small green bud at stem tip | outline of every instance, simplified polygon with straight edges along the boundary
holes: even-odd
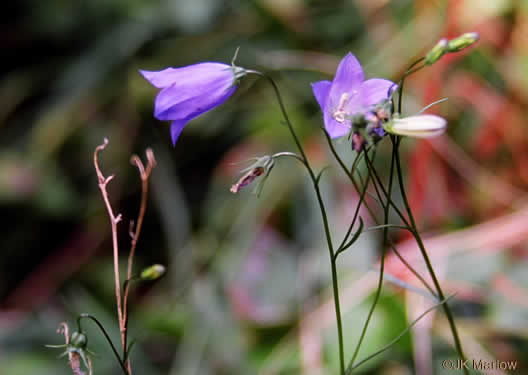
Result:
[[[143,280],[148,281],[152,281],[157,279],[161,277],[165,273],[166,269],[163,265],[157,264],[155,264],[145,269],[141,272],[140,277]]]
[[[428,52],[425,58],[425,64],[430,65],[434,63],[440,59],[448,50],[448,40],[445,38],[443,38]]]
[[[450,40],[447,47],[449,53],[450,52],[457,52],[470,46],[479,40],[479,34],[475,32],[469,32],[471,33],[466,33],[454,39]]]

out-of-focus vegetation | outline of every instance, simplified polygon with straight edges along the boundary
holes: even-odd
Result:
[[[241,167],[232,163],[274,152],[294,150],[269,85],[250,77],[224,105],[190,123],[173,149],[168,126],[152,117],[154,90],[138,73],[138,68],[154,70],[204,61],[229,62],[238,45],[240,66],[271,71],[278,81],[293,121],[318,168],[330,165],[322,183],[334,233],[344,233],[358,197],[334,163],[320,131],[322,117],[308,83],[330,77],[342,55],[351,50],[363,64],[367,76],[397,80],[408,64],[421,56],[442,37],[453,37],[466,31],[478,31],[482,38],[475,48],[445,58],[406,81],[405,114],[412,115],[428,103],[447,96],[449,100],[431,110],[449,119],[449,133],[432,141],[404,141],[409,195],[447,294],[457,292],[453,306],[468,358],[518,360],[521,374],[528,364],[528,204],[525,198],[528,182],[528,1],[413,1],[191,0],[143,1],[134,0],[32,1],[7,2],[3,7],[0,34],[3,72],[0,78],[0,223],[0,373],[4,375],[37,374],[72,374],[64,359],[56,359],[57,353],[43,346],[63,341],[55,332],[61,321],[72,322],[83,311],[99,317],[118,343],[112,267],[110,228],[92,164],[93,150],[107,136],[110,142],[100,161],[105,174],[117,174],[108,189],[115,209],[125,217],[120,227],[123,270],[129,245],[128,220],[136,218],[141,190],[136,168],[128,164],[130,155],[152,147],[159,163],[151,178],[149,207],[137,251],[136,270],[153,263],[166,264],[168,275],[159,282],[134,288],[131,300],[130,336],[138,340],[131,355],[135,374],[329,374],[337,371],[335,318],[329,285],[330,272],[318,208],[304,172],[288,159],[277,164],[258,200],[247,191],[234,196],[229,190]],[[442,374],[441,360],[454,358],[449,331],[442,313],[430,314],[393,348],[367,363],[359,372],[374,374]],[[357,341],[375,285],[380,242],[379,232],[369,232],[339,261],[347,359]],[[397,282],[419,285],[397,259],[390,257],[383,297],[374,315],[360,359],[389,342],[432,302]],[[90,348],[99,354],[94,359],[94,374],[116,374],[120,370],[98,331],[85,322]],[[411,241],[396,231],[394,237],[405,257],[419,269],[424,267]],[[380,171],[387,162],[386,144],[380,143]],[[336,144],[352,160],[346,139]]]

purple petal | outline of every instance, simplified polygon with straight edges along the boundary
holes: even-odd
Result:
[[[206,62],[178,68],[169,68],[159,71],[152,71],[140,70],[140,73],[154,86],[158,88],[165,88],[172,85],[180,87],[190,87],[205,81],[205,82],[222,78],[229,77],[233,81],[233,73],[231,65],[220,63]]]
[[[341,61],[337,69],[332,85],[331,94],[337,94],[341,97],[341,93],[353,90],[353,89],[358,87],[364,81],[364,76],[362,68],[358,60],[352,53],[348,53]]]
[[[171,127],[170,132],[171,130],[171,136],[174,147],[180,134],[187,123],[187,121],[183,120],[184,121],[180,120],[178,121],[174,121],[171,123]]]
[[[160,120],[189,120],[221,104],[234,93],[237,87],[232,85],[232,78],[226,79],[223,77],[214,81],[206,82],[199,82],[194,86],[189,87],[185,86],[173,85],[162,89],[156,98],[154,113],[155,117]]]
[[[338,122],[332,117],[331,112],[324,110],[324,118],[325,128],[331,138],[337,138],[345,135],[350,132],[351,128],[343,123]],[[347,124],[351,123],[348,120]]]
[[[325,104],[331,87],[332,82],[326,80],[322,81],[315,82],[311,84],[313,93],[318,103],[323,111],[324,111]]]
[[[333,113],[337,110],[346,111],[349,116],[363,110],[361,102],[358,100],[359,96],[359,89],[364,78],[363,72],[360,63],[353,54],[348,53],[339,64],[336,74],[331,86],[325,105],[325,113]],[[337,129],[336,134],[342,133],[347,134],[349,128],[344,125],[339,123],[330,125],[330,120],[325,120],[325,126]],[[332,117],[327,115],[330,119]]]
[[[178,74],[177,69],[171,68],[167,68],[160,71],[153,71],[139,70],[143,77],[147,80],[154,86],[158,88],[164,88],[169,86],[176,81]]]
[[[391,92],[397,88],[396,84],[389,80],[374,78],[363,82],[359,89],[361,104],[365,110],[372,107],[384,100],[388,98]]]

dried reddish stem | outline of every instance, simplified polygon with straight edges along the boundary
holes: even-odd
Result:
[[[86,375],[84,371],[81,370],[81,359],[79,354],[74,352],[68,352],[69,364],[72,370],[74,375]],[[69,330],[68,326],[65,322],[61,322],[59,326],[57,333],[64,335],[65,340],[65,344],[68,345],[69,343]],[[88,358],[89,375],[92,375],[92,371],[91,362],[90,358]]]
[[[132,276],[132,268],[134,255],[141,229],[147,206],[148,186],[148,180],[153,168],[156,164],[153,152],[150,148],[146,150],[147,160],[147,167],[145,168],[141,160],[136,154],[131,157],[131,163],[137,167],[139,171],[142,184],[142,192],[140,208],[137,221],[137,224],[134,231],[132,230],[133,222],[131,222],[130,234],[131,238],[131,247],[129,255],[127,277],[128,281]]]
[[[141,160],[137,155],[132,155],[130,162],[138,168],[142,184],[142,191],[140,207],[134,232],[134,224],[131,220],[129,231],[131,239],[131,246],[128,261],[127,280],[130,281],[132,277],[133,263],[134,256],[141,230],[147,206],[148,188],[149,177],[150,177],[152,170],[155,167],[156,163],[152,149],[148,148],[146,151],[147,163],[146,169]],[[123,305],[123,324],[125,335],[124,333],[123,350],[126,352],[128,316],[128,299],[130,282],[127,282],[124,290]],[[127,360],[127,366],[130,373],[130,364]]]
[[[65,344],[69,344],[69,328],[66,322],[61,322],[57,331],[57,333],[65,335],[64,336],[65,340]]]
[[[123,312],[121,304],[121,295],[118,256],[119,256],[117,229],[117,225],[121,220],[121,214],[115,216],[109,200],[106,188],[109,182],[113,179],[114,175],[106,177],[102,174],[98,164],[98,153],[106,148],[108,141],[105,137],[103,144],[96,147],[94,154],[94,164],[96,171],[102,196],[106,206],[111,225],[113,249],[115,284],[115,288],[117,307],[118,317],[122,343],[125,345],[125,329],[123,317]]]
[[[131,237],[131,246],[128,261],[127,278],[125,283],[123,299],[121,296],[121,288],[119,272],[119,253],[117,231],[117,225],[122,219],[121,214],[115,215],[108,197],[107,188],[108,183],[113,179],[114,175],[106,177],[101,172],[98,162],[98,153],[106,148],[108,141],[105,137],[103,144],[96,147],[94,154],[94,164],[98,178],[100,190],[107,209],[111,224],[113,247],[115,285],[118,316],[123,352],[125,358],[127,350],[128,300],[130,281],[132,277],[133,261],[138,239],[140,234],[147,206],[148,188],[148,181],[152,171],[156,163],[153,152],[150,148],[146,150],[147,164],[146,169],[138,156],[134,154],[131,158],[131,163],[138,168],[142,184],[142,190],[141,201],[135,232],[133,220],[130,224],[129,233]],[[126,366],[129,374],[132,374],[131,369],[130,362],[126,361]]]

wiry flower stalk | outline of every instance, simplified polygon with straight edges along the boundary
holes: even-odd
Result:
[[[131,157],[131,163],[137,167],[139,172],[142,185],[142,189],[140,207],[137,219],[137,223],[135,226],[135,230],[133,230],[134,224],[133,220],[130,223],[130,227],[129,234],[131,238],[131,246],[128,259],[127,278],[126,280],[131,280],[133,276],[133,261],[138,240],[140,235],[143,222],[147,207],[148,195],[149,179],[152,171],[156,164],[156,161],[152,149],[148,148],[146,151],[147,163],[146,169],[139,157],[136,154]],[[129,287],[124,288],[123,305],[123,323],[124,331],[123,356],[127,358],[128,318],[129,320],[128,309],[128,303]],[[131,373],[130,363],[127,359],[127,367],[129,372]]]
[[[111,225],[113,252],[115,287],[118,320],[122,346],[122,359],[115,353],[121,365],[125,369],[125,374],[130,375],[132,372],[128,354],[127,340],[128,334],[127,330],[128,322],[128,308],[129,282],[133,277],[133,261],[144,218],[146,212],[148,191],[148,183],[152,170],[156,164],[154,155],[151,149],[147,149],[146,153],[147,157],[147,166],[145,167],[140,159],[135,155],[133,155],[130,162],[138,168],[142,185],[142,191],[140,207],[136,225],[134,231],[134,223],[130,222],[130,228],[129,232],[131,239],[131,246],[128,259],[127,278],[125,282],[123,297],[121,293],[121,281],[119,267],[119,249],[117,225],[122,219],[122,214],[115,215],[108,196],[107,189],[107,185],[114,177],[114,175],[104,176],[99,166],[98,156],[99,152],[105,149],[109,141],[105,138],[104,143],[98,146],[94,153],[94,164],[98,179],[101,192],[107,211]],[[93,319],[99,325],[101,324],[93,317],[87,316]],[[107,339],[114,348],[112,343],[107,335]],[[105,334],[104,328],[100,326]]]
[[[119,266],[119,250],[117,225],[122,219],[122,214],[115,215],[108,197],[107,188],[108,183],[114,178],[114,174],[106,177],[101,172],[98,161],[98,156],[99,152],[105,149],[108,143],[108,139],[104,138],[104,143],[98,146],[97,147],[94,153],[94,164],[98,179],[101,192],[107,211],[110,220],[112,237],[114,268],[115,284],[115,290],[117,306],[117,312],[122,343],[125,345],[125,328],[123,322],[123,316],[120,281]]]
[[[331,263],[332,284],[338,336],[340,375],[348,375],[362,363],[385,350],[389,345],[355,364],[355,362],[382,291],[386,250],[390,247],[431,293],[444,310],[450,324],[458,354],[464,360],[464,356],[452,315],[424,247],[406,198],[402,176],[399,148],[402,135],[423,138],[439,135],[446,130],[446,121],[439,116],[424,114],[401,118],[404,81],[406,77],[439,60],[444,54],[459,51],[478,40],[478,33],[468,33],[452,40],[442,39],[426,56],[415,61],[405,72],[398,84],[388,80],[376,78],[365,80],[361,66],[355,57],[350,53],[340,62],[333,81],[320,81],[312,84],[313,93],[323,113],[325,133],[332,152],[360,195],[353,219],[340,245],[334,247],[325,205],[319,186],[322,171],[316,175],[288,116],[277,85],[271,77],[260,72],[218,63],[204,63],[176,69],[169,68],[159,72],[142,72],[145,78],[161,90],[156,100],[155,115],[159,120],[173,120],[171,131],[174,143],[187,121],[224,102],[234,91],[239,78],[250,73],[265,77],[272,84],[281,112],[300,155],[283,152],[281,156],[293,156],[304,165],[312,182],[320,210]],[[383,229],[383,246],[380,265],[380,274],[374,300],[349,364],[345,369],[343,331],[337,274],[337,256],[350,247],[363,231],[363,221],[359,216],[359,209],[363,205],[368,209],[375,222],[380,224],[366,201],[366,196],[371,196],[383,209],[383,224],[367,229]],[[434,290],[425,280],[398,252],[388,236],[390,228],[406,229],[414,236],[419,246],[434,284]],[[262,183],[268,176],[278,155],[255,158],[256,162],[243,171],[244,175],[232,186],[231,191],[235,193],[260,178]],[[392,145],[392,158],[387,189],[376,171],[374,164],[375,151],[369,156],[369,149],[385,137],[389,132]],[[359,153],[350,170],[336,153],[330,139],[351,135],[351,147]],[[398,181],[408,219],[391,197],[395,177]],[[358,171],[361,189],[353,175],[362,156],[368,169],[368,176],[364,181]],[[388,222],[391,209],[398,215],[404,225],[395,225]],[[390,345],[397,342],[417,321],[410,324]],[[398,110],[396,114],[392,98],[397,90],[398,94]],[[377,197],[368,192],[369,182],[374,187]],[[359,217],[359,229],[352,233]],[[424,316],[431,308],[419,317]]]

